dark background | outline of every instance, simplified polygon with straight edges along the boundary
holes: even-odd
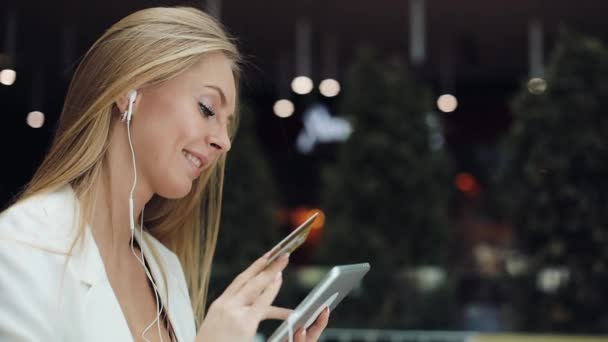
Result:
[[[409,6],[406,0],[344,1],[252,1],[223,0],[220,19],[237,41],[247,61],[243,86],[243,124],[228,163],[224,216],[210,293],[216,297],[235,274],[301,222],[311,208],[320,208],[326,213],[326,222],[295,255],[278,302],[293,307],[310,289],[317,273],[336,263],[371,261],[373,268],[363,286],[341,306],[339,314],[332,318],[332,326],[438,330],[517,331],[607,334],[608,297],[602,293],[608,284],[608,254],[603,246],[608,242],[604,171],[608,171],[605,146],[608,55],[607,2],[602,0],[426,1],[426,59],[421,65],[409,62]],[[50,143],[71,74],[88,47],[114,22],[140,8],[186,4],[206,9],[206,1],[65,1],[4,0],[0,5],[0,53],[6,54],[8,13],[16,14],[15,50],[0,61],[0,69],[9,66],[18,71],[14,86],[0,85],[0,143],[3,147],[0,172],[0,204],[5,205],[31,177]],[[297,95],[281,83],[277,70],[280,53],[288,53],[287,79],[295,76],[295,22],[303,16],[312,22],[312,78],[316,86],[323,77],[321,41],[326,34],[337,35],[337,77],[343,90],[336,98],[326,99],[315,90],[306,96]],[[334,116],[355,122],[355,133],[346,143],[320,145],[308,156],[296,151],[295,140],[302,128],[302,113],[314,102],[326,104]],[[530,77],[528,25],[533,18],[541,23],[548,90],[543,94],[529,94],[526,84]],[[438,130],[445,143],[439,152],[425,146],[430,134],[424,123],[427,114],[438,119]],[[294,115],[284,120],[273,115],[273,103],[282,96],[292,100],[296,108]],[[460,103],[454,113],[439,113],[434,101],[444,92],[455,95]],[[42,128],[32,130],[24,119],[31,110],[42,110],[47,118]],[[440,287],[425,290],[420,281],[439,275]],[[542,282],[558,277],[556,289]]]

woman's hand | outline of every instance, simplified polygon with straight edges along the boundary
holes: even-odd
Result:
[[[313,324],[307,329],[299,329],[294,335],[293,342],[316,342],[319,338],[328,323],[329,315],[329,308],[325,308],[321,313]]]
[[[196,340],[208,342],[223,341],[253,341],[260,322],[266,319],[286,320],[292,310],[271,306],[282,284],[282,270],[288,265],[288,255],[282,256],[267,267],[267,254],[256,261],[247,269],[236,277],[224,292],[211,305],[205,318],[200,327]]]

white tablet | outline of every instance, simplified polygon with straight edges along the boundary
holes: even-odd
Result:
[[[367,263],[358,264],[335,266],[331,270],[312,290],[307,296],[294,310],[290,317],[279,326],[268,340],[268,342],[288,341],[290,331],[289,324],[291,324],[291,333],[295,333],[301,327],[307,328],[312,325],[318,316],[325,307],[329,307],[331,312],[342,300],[360,281],[370,269],[370,265]]]

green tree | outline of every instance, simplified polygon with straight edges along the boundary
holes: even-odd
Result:
[[[608,50],[597,40],[563,31],[546,71],[546,83],[539,81],[529,83],[520,93],[514,103],[514,122],[510,134],[506,137],[503,147],[507,160],[497,179],[499,183],[497,196],[506,219],[512,222],[517,230],[517,245],[529,258],[530,274],[514,292],[520,318],[518,328],[528,330],[558,330],[577,332],[607,331],[606,327],[608,296],[606,290],[607,285],[608,239],[608,182],[604,179],[608,173],[608,150],[606,142],[608,135]],[[543,293],[536,289],[536,277],[538,272],[549,267],[562,267],[569,272],[569,281],[552,293]]]
[[[363,319],[371,326],[423,326],[426,318],[412,319],[404,310],[417,310],[406,303],[399,304],[402,290],[401,284],[395,275],[414,265],[443,265],[449,233],[448,204],[451,192],[450,165],[443,151],[431,149],[428,122],[432,104],[430,93],[416,82],[397,57],[380,62],[371,49],[362,47],[344,82],[343,99],[338,112],[352,122],[354,130],[348,141],[339,147],[337,161],[325,168],[323,173],[322,206],[327,212],[327,223],[317,248],[319,260],[328,264],[339,264],[369,261],[373,268],[366,280],[366,295],[361,298],[367,302],[352,308],[353,313],[364,311],[365,315],[354,315],[347,324]],[[341,310],[341,315],[347,318],[346,310]]]

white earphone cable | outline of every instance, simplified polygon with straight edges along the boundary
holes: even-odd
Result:
[[[146,341],[151,342],[144,336],[151,327],[158,322],[158,332],[161,342],[163,342],[160,325],[160,318],[163,308],[163,304],[157,287],[152,276],[145,263],[143,252],[143,246],[144,242],[143,233],[143,208],[142,208],[140,229],[139,242],[141,255],[141,259],[134,251],[134,240],[135,230],[133,196],[137,182],[137,171],[135,154],[131,138],[130,125],[132,114],[134,98],[129,98],[128,111],[126,115],[127,133],[132,158],[134,175],[133,180],[133,184],[130,192],[129,201],[129,216],[131,235],[130,247],[133,254],[143,267],[147,277],[150,281],[154,290],[156,305],[156,317],[144,330],[140,336]]]
[[[144,331],[144,333],[154,325],[155,321],[159,321],[162,314],[164,308],[163,306],[163,302],[161,299],[159,290],[151,276],[150,272],[146,267],[145,269],[146,273],[148,277],[151,281],[151,283],[154,289],[157,306],[157,317]],[[143,214],[144,208],[142,208],[141,222],[140,227],[140,237],[143,242]],[[163,342],[161,331],[160,321],[157,327],[158,333],[162,342]],[[144,248],[140,248],[141,255],[141,259],[144,260],[143,249]],[[158,308],[159,304],[160,302],[160,308]]]

